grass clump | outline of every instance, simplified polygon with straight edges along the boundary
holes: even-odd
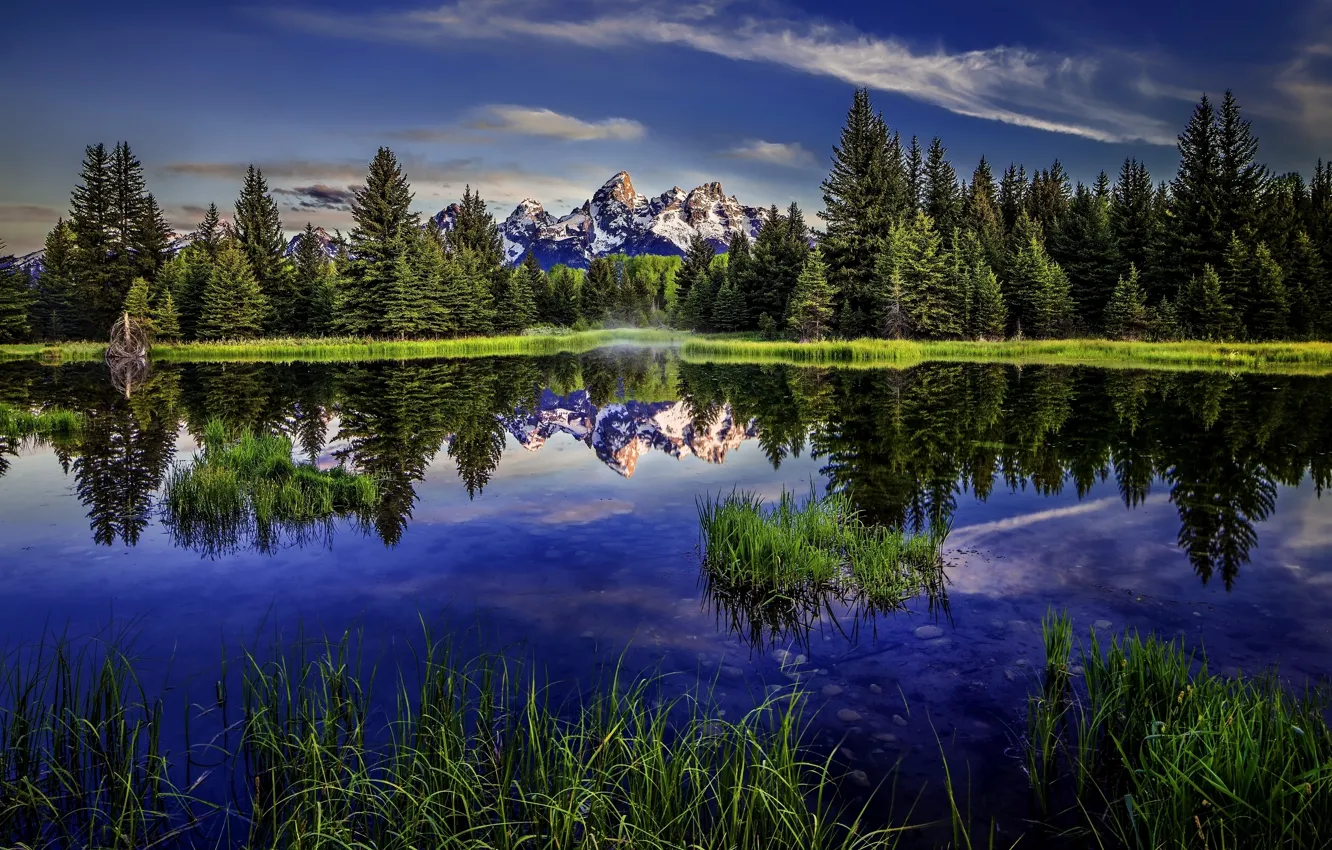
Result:
[[[0,437],[15,440],[37,439],[41,440],[69,438],[79,434],[83,425],[83,415],[74,411],[61,408],[51,408],[35,411],[20,408],[4,403],[0,403]]]
[[[191,463],[173,468],[165,482],[163,504],[166,525],[181,544],[212,554],[231,551],[246,537],[258,551],[273,551],[285,538],[303,542],[320,529],[330,534],[334,518],[351,518],[365,525],[378,501],[378,487],[373,478],[338,467],[326,471],[293,460],[290,438],[243,430],[233,438],[219,419],[208,422],[202,441],[203,450]]]
[[[895,608],[924,592],[941,592],[943,579],[940,549],[947,534],[946,527],[920,535],[866,524],[846,493],[836,493],[821,497],[813,495],[801,505],[786,491],[770,509],[754,494],[734,492],[726,496],[700,500],[698,504],[706,571],[715,579],[731,587],[753,588],[786,598],[799,598],[828,589],[851,593],[876,608]]]
[[[1323,693],[1289,694],[1274,672],[1251,678],[1225,678],[1209,674],[1206,660],[1186,651],[1180,642],[1135,635],[1112,639],[1104,652],[1095,634],[1081,656],[1086,684],[1078,690],[1068,675],[1072,641],[1068,619],[1051,617],[1046,619],[1047,671],[1043,693],[1029,702],[1029,728],[1042,733],[1027,742],[1037,752],[1028,759],[1043,769],[1031,776],[1042,796],[1055,787],[1057,762],[1065,766],[1065,784],[1086,827],[1130,848],[1314,848],[1332,844],[1332,734],[1324,717],[1328,702]]]

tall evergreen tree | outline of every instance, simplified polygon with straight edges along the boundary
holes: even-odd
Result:
[[[343,331],[356,335],[375,335],[394,332],[386,326],[385,315],[390,290],[396,286],[394,277],[415,233],[420,227],[418,214],[411,213],[412,191],[395,155],[389,148],[380,147],[369,165],[365,186],[355,191],[351,211],[355,225],[349,235],[348,252],[352,258],[345,269],[339,268],[335,321]]]
[[[90,337],[105,335],[123,300],[124,293],[118,289],[116,271],[113,263],[115,248],[112,238],[112,228],[115,204],[110,155],[103,144],[87,146],[78,185],[72,193],[69,219],[76,243],[75,276],[80,316],[79,336]]]
[[[938,137],[934,137],[929,147],[924,168],[923,209],[934,224],[937,233],[951,235],[954,229],[961,224],[962,197],[955,169],[946,157],[946,149]]]
[[[214,259],[226,233],[227,228],[220,222],[220,215],[215,203],[210,203],[202,220],[195,231],[192,244],[203,250],[210,259]]]
[[[589,266],[588,273],[579,294],[579,313],[581,318],[592,325],[604,321],[610,304],[613,300],[612,294],[614,286],[614,272],[612,262],[607,258],[593,258]]]
[[[526,286],[533,296],[533,302],[536,312],[535,324],[554,325],[559,323],[554,320],[553,294],[548,276],[542,268],[534,253],[529,249],[525,255],[522,264],[518,267],[527,279]]]
[[[1250,318],[1249,331],[1252,338],[1263,340],[1286,339],[1289,335],[1289,302],[1281,268],[1274,260],[1265,244],[1259,244],[1252,256],[1251,279],[1253,283],[1253,304]]]
[[[973,267],[970,289],[972,302],[968,313],[969,324],[968,337],[984,339],[1002,339],[1007,325],[1007,311],[997,274],[986,264],[982,262]]]
[[[9,343],[24,341],[28,337],[30,330],[28,320],[31,298],[29,276],[17,268],[15,257],[4,253],[5,245],[0,241],[0,342]]]
[[[216,262],[212,264],[208,281],[203,293],[202,307],[196,334],[202,339],[243,339],[257,337],[262,333],[264,320],[269,308],[245,254],[237,243],[228,239],[219,249]]]
[[[261,170],[250,164],[237,199],[235,211],[235,238],[272,310],[265,323],[276,332],[289,332],[295,329],[297,311],[300,306],[294,292],[293,282],[285,255],[286,244],[277,204],[270,193]]]
[[[1250,122],[1242,117],[1239,106],[1231,91],[1226,90],[1218,113],[1215,138],[1219,159],[1217,186],[1217,223],[1223,239],[1233,234],[1246,241],[1251,240],[1256,236],[1258,225],[1258,205],[1268,179],[1266,168],[1256,162],[1258,140],[1252,133]]]
[[[1104,326],[1106,335],[1113,339],[1135,340],[1144,338],[1148,325],[1148,312],[1144,293],[1139,284],[1136,267],[1131,266],[1129,276],[1119,279],[1112,295],[1105,309]]]
[[[922,212],[917,214],[911,224],[904,227],[904,236],[900,242],[897,270],[902,286],[903,305],[908,325],[914,335],[929,339],[951,338],[962,335],[965,292],[954,291],[965,283],[948,275],[948,264],[942,252],[942,239],[929,216]]]
[[[173,342],[180,340],[181,336],[180,318],[171,291],[164,291],[154,304],[150,313],[150,317],[153,327],[154,338],[162,341]]]
[[[828,333],[833,315],[834,292],[827,278],[827,268],[818,249],[809,254],[790,299],[787,314],[787,323],[802,341],[819,341]]]
[[[1220,215],[1222,162],[1214,111],[1208,98],[1204,94],[1178,141],[1180,163],[1177,175],[1171,184],[1171,219],[1164,228],[1170,248],[1159,256],[1164,277],[1175,280],[1187,280],[1201,274],[1203,265],[1220,266],[1231,234],[1223,232]]]
[[[1318,252],[1308,234],[1301,230],[1295,236],[1289,259],[1284,267],[1286,287],[1291,294],[1292,307],[1291,314],[1292,332],[1302,336],[1327,339],[1332,328],[1332,288]]]
[[[1236,236],[1232,236],[1223,255],[1219,276],[1223,297],[1232,310],[1236,321],[1241,330],[1250,328],[1254,317],[1256,302],[1256,283],[1254,276],[1253,252]]]
[[[468,185],[460,202],[453,229],[447,235],[448,246],[453,250],[468,250],[479,274],[486,279],[490,287],[492,300],[497,299],[502,289],[507,285],[508,273],[501,233],[479,192],[473,192]]]
[[[32,303],[30,324],[32,331],[38,338],[48,340],[62,340],[78,333],[77,286],[77,244],[74,229],[63,217],[46,237],[41,270],[38,276],[35,297]]]
[[[1112,192],[1109,210],[1111,224],[1114,235],[1119,264],[1116,273],[1127,276],[1129,267],[1142,271],[1148,268],[1150,250],[1156,231],[1154,189],[1149,171],[1144,164],[1133,158],[1125,158]]]
[[[532,277],[524,267],[520,266],[511,269],[502,300],[496,304],[496,331],[511,333],[519,333],[537,323],[538,315]]]
[[[150,321],[149,285],[146,279],[139,277],[132,281],[123,306],[123,312],[133,318],[142,321]]]
[[[308,223],[296,240],[293,261],[292,277],[295,313],[288,324],[291,331],[298,334],[321,335],[327,331],[333,318],[328,312],[332,299],[330,290],[333,286],[332,263],[316,229],[312,223]]]
[[[747,320],[747,312],[743,294],[728,276],[722,284],[715,297],[710,321],[714,330],[725,332],[730,332],[742,329]]]
[[[550,283],[551,295],[549,321],[556,326],[571,327],[578,319],[578,278],[573,270],[564,266],[556,266],[550,273]]]
[[[757,326],[757,317],[750,315],[747,305],[749,295],[762,286],[762,282],[757,280],[754,258],[749,239],[744,230],[735,230],[728,244],[727,257],[727,281],[736,291],[739,296],[739,301],[746,304],[746,312],[735,329],[751,329]]]
[[[998,201],[1003,223],[1005,238],[1012,232],[1020,216],[1027,208],[1028,184],[1024,167],[1010,164],[1002,176],[999,186]]]
[[[917,137],[913,136],[905,158],[905,170],[907,182],[907,192],[908,208],[902,211],[903,217],[912,216],[922,208],[925,191],[925,157]]]
[[[153,195],[149,193],[144,196],[138,218],[133,229],[133,246],[134,266],[137,274],[150,280],[156,276],[169,257],[173,233]]]
[[[705,285],[710,281],[711,268],[715,254],[715,248],[707,239],[696,233],[692,236],[684,258],[683,264],[676,276],[676,304],[680,323],[685,327],[692,328],[701,321],[705,323],[710,320],[711,300],[707,298],[707,313],[700,315],[696,311],[700,304],[698,299],[691,305],[689,298],[694,286]]]
[[[821,245],[833,284],[850,303],[845,310],[851,318],[842,332],[850,336],[865,333],[869,310],[869,282],[873,274],[874,262],[873,245],[885,235],[893,219],[890,197],[888,152],[890,136],[882,117],[873,111],[867,89],[856,89],[838,145],[834,147],[830,173],[822,184],[826,233]]]
[[[983,155],[968,187],[964,204],[963,222],[964,229],[974,233],[979,241],[986,262],[994,269],[1002,263],[1004,251],[1004,223],[992,170],[987,160]]]
[[[114,284],[114,295],[122,302],[139,270],[140,230],[150,231],[154,228],[145,221],[147,201],[146,184],[141,163],[131,150],[127,142],[120,142],[113,149],[110,160],[111,199],[110,238],[112,249],[110,260],[113,268]]]
[[[1099,329],[1102,325],[1104,310],[1116,288],[1117,247],[1110,216],[1109,195],[1103,190],[1097,193],[1079,182],[1071,203],[1050,243],[1050,253],[1069,277],[1078,317],[1091,329]],[[1131,276],[1137,286],[1136,266]],[[1102,173],[1100,183],[1104,186],[1106,176]]]
[[[1219,276],[1212,266],[1206,265],[1201,274],[1190,281],[1181,289],[1179,301],[1180,305],[1180,320],[1187,335],[1197,339],[1223,341],[1234,339],[1239,333],[1238,323],[1231,307],[1226,301]]]
[[[1057,231],[1063,218],[1067,214],[1072,194],[1068,177],[1060,161],[1056,159],[1049,169],[1040,171],[1034,174],[1027,192],[1027,210],[1032,220],[1039,228],[1043,239],[1050,239]]]
[[[1039,239],[1034,236],[1010,259],[1011,275],[1005,299],[1010,311],[1010,320],[1015,332],[1019,331],[1024,335],[1045,338],[1055,337],[1066,331],[1072,317],[1073,306],[1067,277],[1057,264],[1050,259]]]

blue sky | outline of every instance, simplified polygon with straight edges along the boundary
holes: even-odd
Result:
[[[23,4],[7,14],[6,77],[0,107],[15,127],[0,136],[0,237],[19,253],[34,249],[68,203],[85,144],[128,139],[146,166],[149,184],[177,228],[188,231],[208,201],[231,207],[246,163],[260,164],[279,194],[286,226],[348,227],[344,199],[379,144],[392,146],[404,162],[421,211],[434,211],[475,185],[500,217],[529,195],[561,215],[623,168],[648,195],[716,180],[747,204],[799,202],[814,214],[821,207],[819,185],[854,85],[867,85],[890,124],[907,136],[942,137],[960,174],[967,177],[983,152],[1000,168],[1013,160],[1041,168],[1059,156],[1076,179],[1090,180],[1131,154],[1147,161],[1157,178],[1169,177],[1175,166],[1174,139],[1199,94],[1233,88],[1262,139],[1262,156],[1276,171],[1310,170],[1317,156],[1332,154],[1332,4],[1326,0],[1253,3],[1124,1],[1116,4],[1037,0],[899,3],[616,0],[423,0],[181,4],[153,2]]]

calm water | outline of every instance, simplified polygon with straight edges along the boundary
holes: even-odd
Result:
[[[952,756],[970,761],[976,805],[1020,817],[1025,779],[1013,750],[1034,668],[1043,661],[1038,621],[1049,606],[1068,609],[1081,633],[1098,624],[1183,635],[1222,669],[1277,665],[1294,683],[1332,673],[1332,512],[1319,495],[1332,479],[1332,379],[938,364],[901,371],[686,365],[667,350],[614,349],[578,356],[348,365],[158,365],[146,386],[124,399],[101,365],[0,364],[0,402],[70,406],[88,414],[86,431],[74,445],[0,445],[0,639],[13,645],[58,628],[82,636],[129,623],[149,676],[170,670],[171,681],[212,683],[221,645],[357,626],[374,651],[389,654],[420,635],[422,618],[443,628],[480,628],[492,645],[523,641],[555,678],[585,689],[623,653],[632,668],[659,666],[679,691],[713,680],[723,710],[741,713],[772,685],[787,683],[773,650],[805,654],[813,665],[817,740],[876,780],[903,758],[902,786],[913,790],[936,774],[938,735]],[[844,487],[873,520],[917,528],[950,522],[947,604],[869,618],[834,602],[796,627],[771,628],[756,614],[709,597],[700,579],[695,498],[737,488],[765,494]],[[347,526],[261,550],[243,538],[211,551],[193,551],[161,524],[156,499],[165,470],[189,458],[208,418],[290,433],[299,451],[325,467],[345,462],[382,477],[387,494],[370,530]]]

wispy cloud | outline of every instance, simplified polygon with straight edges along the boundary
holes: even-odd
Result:
[[[0,204],[0,223],[9,224],[49,223],[53,224],[63,214],[54,208],[42,205],[22,204]]]
[[[342,188],[325,184],[313,184],[315,185],[275,189],[274,193],[293,199],[290,207],[293,211],[321,209],[326,210],[349,211],[357,186],[349,186]]]
[[[1295,121],[1319,137],[1326,137],[1332,117],[1332,74],[1328,74],[1332,59],[1332,39],[1308,44],[1296,51],[1288,63],[1278,72],[1275,82],[1275,89],[1291,101],[1295,109]]]
[[[799,143],[781,143],[758,140],[752,140],[728,151],[728,156],[787,167],[802,167],[810,165],[814,162],[814,156]]]
[[[593,121],[587,121],[547,109],[508,105],[493,105],[485,108],[479,116],[467,125],[474,129],[546,137],[570,141],[613,140],[637,140],[642,138],[645,132],[642,124],[630,119],[614,117]]]
[[[324,34],[442,46],[461,39],[480,40],[540,39],[602,49],[654,44],[682,47],[735,60],[774,64],[920,100],[962,115],[1107,142],[1141,141],[1174,145],[1174,131],[1166,122],[1118,105],[1099,94],[1101,63],[1096,57],[1063,55],[1001,45],[985,49],[951,52],[943,48],[922,49],[898,39],[798,17],[774,18],[745,13],[736,3],[669,5],[660,0],[617,4],[610,12],[605,4],[554,4],[545,0],[455,0],[430,10],[353,17],[315,10],[283,10],[268,14],[285,24]],[[1105,77],[1121,76],[1117,68]]]

